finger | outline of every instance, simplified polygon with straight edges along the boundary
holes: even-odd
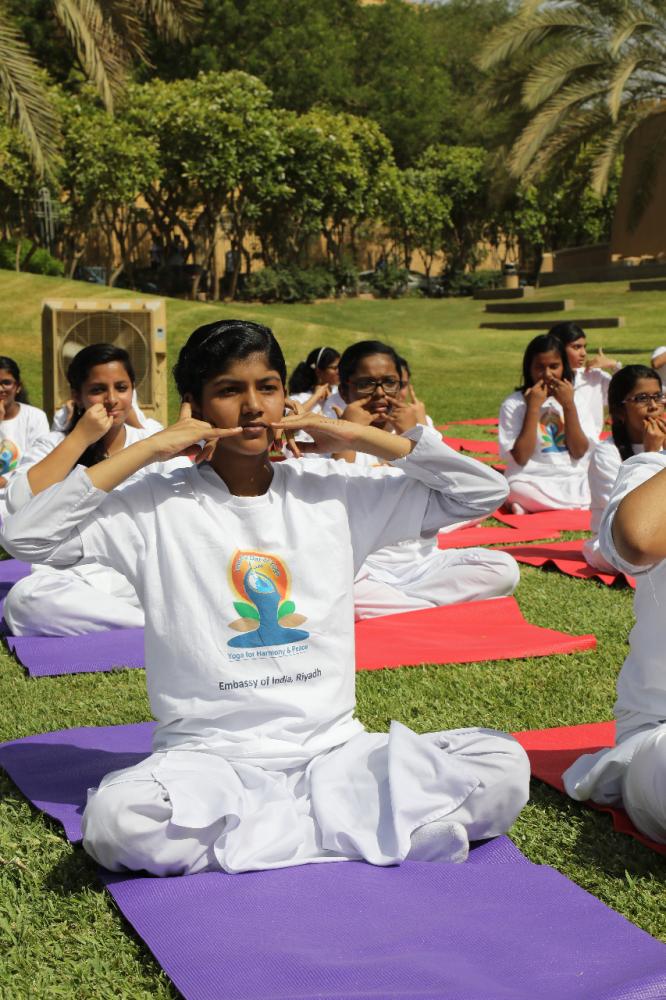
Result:
[[[338,406],[334,404],[332,408],[335,413],[337,418],[339,419],[343,419],[344,411]]]
[[[412,403],[417,403],[418,401],[413,387],[411,383],[409,383],[408,388],[409,393]]]
[[[215,449],[217,445],[217,441],[212,441],[207,443],[204,447],[200,449],[199,453],[195,456],[194,461],[197,465],[201,464],[212,459]]]
[[[296,458],[302,458],[300,448],[295,439],[293,433],[286,433],[286,446]]]
[[[182,420],[188,419],[192,417],[192,409],[191,404],[187,401],[182,401],[179,414],[179,419]]]
[[[302,414],[302,407],[300,403],[291,399],[287,398],[285,401],[285,409],[292,411],[293,414],[298,415]]]

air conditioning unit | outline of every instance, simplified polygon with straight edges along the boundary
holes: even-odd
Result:
[[[109,343],[122,348],[128,352],[136,374],[136,388],[140,405],[145,414],[167,425],[166,311],[163,300],[101,301],[86,300],[47,300],[42,304],[43,405],[50,417],[71,395],[66,376],[68,365],[81,349],[95,343]]]

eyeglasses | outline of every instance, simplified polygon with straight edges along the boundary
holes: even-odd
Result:
[[[13,379],[4,379],[0,381],[0,388],[7,389],[12,387],[18,383]]]
[[[356,390],[359,395],[373,395],[380,386],[387,395],[396,395],[402,385],[401,380],[396,377],[388,376],[388,377],[377,379],[370,377],[362,377],[350,383]]]
[[[651,402],[658,404],[662,404],[666,403],[666,393],[662,392],[657,393],[640,393],[634,396],[628,397],[623,400],[623,403],[632,402],[641,405],[647,405]]]

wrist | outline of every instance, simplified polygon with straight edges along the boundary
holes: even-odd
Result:
[[[99,440],[99,435],[91,437],[90,433],[87,433],[85,428],[79,421],[67,437],[78,445],[81,454],[88,448]]]

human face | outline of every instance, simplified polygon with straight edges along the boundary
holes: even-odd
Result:
[[[574,371],[584,367],[587,356],[586,345],[586,337],[581,335],[578,339],[566,345],[566,352],[570,367]]]
[[[92,366],[80,391],[74,393],[74,399],[78,406],[86,410],[97,404],[102,404],[112,418],[114,426],[121,426],[126,422],[132,407],[133,384],[123,363],[118,361]]]
[[[16,401],[16,395],[21,391],[21,383],[17,382],[9,370],[5,369],[0,369],[0,401],[4,405],[6,413],[13,411]]]
[[[557,351],[549,351],[536,354],[532,360],[530,367],[530,375],[534,385],[542,381],[549,383],[554,379],[562,380],[563,372],[563,363]]]
[[[628,398],[622,403],[620,415],[625,424],[629,439],[633,443],[637,444],[642,442],[645,428],[645,422],[648,417],[661,417],[664,413],[664,402],[651,400],[645,403],[638,403]],[[627,397],[634,397],[643,393],[653,395],[662,392],[662,387],[656,379],[648,378],[639,378],[627,395]]]
[[[318,383],[322,385],[338,386],[339,382],[339,375],[338,371],[339,363],[339,356],[324,368],[317,368],[317,373]]]
[[[367,408],[374,418],[371,422],[373,426],[382,427],[387,423],[392,407],[392,399],[399,398],[398,393],[391,395],[381,386],[377,386],[371,396],[358,391],[357,384],[362,378],[373,378],[377,380],[389,378],[395,378],[400,379],[400,375],[391,357],[383,354],[365,356],[359,363],[345,388],[345,401],[351,403],[360,400],[367,401]]]
[[[215,453],[223,451],[246,456],[259,456],[268,451],[274,439],[273,423],[282,419],[284,415],[285,397],[284,387],[279,373],[268,366],[266,355],[262,353],[254,353],[245,358],[232,361],[224,370],[205,383],[199,404],[193,403],[193,413],[217,428],[243,427],[242,434],[219,440]]]

